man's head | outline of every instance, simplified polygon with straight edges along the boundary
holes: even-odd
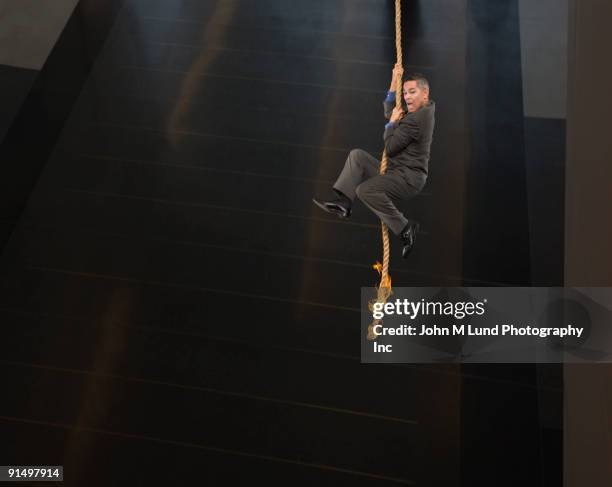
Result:
[[[426,105],[429,101],[429,84],[426,78],[422,75],[418,73],[414,73],[405,78],[403,85],[403,95],[407,108],[408,112],[414,112]]]

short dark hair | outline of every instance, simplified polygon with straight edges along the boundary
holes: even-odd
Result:
[[[426,88],[429,89],[429,83],[427,79],[420,73],[412,73],[405,77],[404,81],[402,82],[411,81],[416,81],[419,88],[424,89]]]

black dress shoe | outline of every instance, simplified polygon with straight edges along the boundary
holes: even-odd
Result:
[[[351,213],[351,208],[343,201],[339,199],[338,200],[324,201],[319,201],[313,197],[313,202],[322,209],[327,212],[335,215],[341,218],[348,218]]]
[[[406,258],[411,251],[414,245],[416,238],[416,234],[419,228],[419,224],[416,222],[409,222],[405,228],[400,235],[403,242],[402,258]]]

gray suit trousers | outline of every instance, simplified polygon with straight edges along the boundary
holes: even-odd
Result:
[[[355,149],[350,152],[343,169],[333,188],[341,192],[353,201],[357,197],[385,223],[395,235],[399,235],[409,222],[397,208],[394,203],[412,198],[421,190],[425,182],[425,175],[415,174],[415,180],[411,185],[405,176],[393,169],[388,169],[385,175],[380,175],[380,161],[368,153],[360,149]]]

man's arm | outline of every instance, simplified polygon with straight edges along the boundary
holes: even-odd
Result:
[[[388,157],[393,157],[403,150],[413,141],[419,139],[419,127],[413,117],[405,117],[396,122],[390,122],[386,124],[383,136],[386,152]]]
[[[390,90],[387,95],[387,96],[383,102],[384,111],[384,115],[386,119],[389,119],[393,110],[395,106],[395,91]]]
[[[392,73],[390,85],[387,96],[383,102],[384,111],[384,115],[386,119],[390,119],[392,111],[395,105],[396,101],[396,89],[398,84],[402,78],[403,74],[403,68],[399,65],[395,63]]]

